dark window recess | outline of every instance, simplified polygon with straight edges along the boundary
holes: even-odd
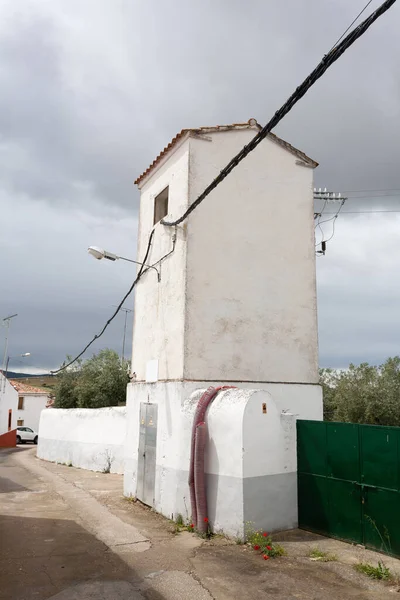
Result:
[[[168,214],[168,203],[169,187],[166,187],[162,192],[155,197],[154,204],[154,217],[153,224],[156,224]]]
[[[18,400],[18,410],[23,410],[24,408],[24,397],[22,396],[20,396]]]

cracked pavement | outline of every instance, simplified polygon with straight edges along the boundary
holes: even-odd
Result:
[[[121,475],[97,473],[37,460],[35,448],[22,447],[0,451],[0,600],[117,600],[121,599],[176,600],[222,600],[260,598],[279,600],[321,600],[338,596],[345,600],[382,600],[397,587],[372,581],[355,572],[351,565],[358,560],[382,560],[381,555],[301,532],[282,536],[289,556],[265,562],[249,548],[217,536],[210,541],[205,541],[186,531],[177,533],[174,524],[138,503],[130,502],[122,497],[122,479]],[[306,553],[318,543],[339,555],[339,563],[312,563]],[[385,558],[394,572],[400,561]]]

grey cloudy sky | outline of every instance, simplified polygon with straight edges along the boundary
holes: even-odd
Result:
[[[87,245],[96,244],[126,256],[135,256],[138,196],[132,182],[178,130],[185,127],[245,121],[254,116],[261,123],[265,122],[328,50],[364,5],[364,0],[204,0],[83,0],[4,0],[0,5],[0,316],[18,312],[10,335],[10,355],[31,351],[25,369],[58,367],[67,353],[76,354],[102,325],[129,285],[134,272],[130,264],[96,262],[86,254]],[[315,173],[317,185],[336,190],[396,190],[392,192],[352,194],[343,211],[400,210],[400,57],[399,46],[400,6],[395,5],[329,70],[275,131],[321,163]],[[389,355],[399,354],[400,324],[398,316],[400,301],[399,255],[400,213],[340,215],[326,256],[317,260],[320,354],[321,366],[343,367],[350,361],[382,362]],[[92,350],[107,346],[121,350],[123,324],[122,314]],[[331,236],[333,223],[324,224],[324,233]],[[21,369],[23,365],[15,361],[10,366]],[[374,0],[368,12],[379,6]]]

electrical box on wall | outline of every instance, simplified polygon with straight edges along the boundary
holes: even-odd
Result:
[[[149,383],[154,383],[158,381],[158,359],[154,359],[147,362],[146,369],[146,382]]]
[[[157,424],[158,408],[157,404],[140,403],[140,426],[138,456],[137,485],[137,498],[145,504],[152,507],[154,502],[156,467]]]

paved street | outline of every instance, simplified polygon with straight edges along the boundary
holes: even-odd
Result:
[[[348,545],[298,532],[283,537],[289,556],[265,562],[247,547],[230,542],[218,536],[208,543],[187,532],[176,533],[174,525],[141,505],[122,498],[122,478],[118,475],[95,473],[39,461],[35,456],[35,448],[23,447],[0,451],[0,600],[86,600],[148,599],[152,600],[209,599],[224,600],[261,598],[279,600],[303,599],[316,600],[339,596],[344,600],[382,600],[398,588],[372,581],[354,571],[351,564],[361,559],[377,561],[381,556]],[[307,555],[310,548],[317,545],[332,550],[338,555],[339,562],[325,563],[311,562]],[[398,560],[384,558],[392,571],[400,570]]]

